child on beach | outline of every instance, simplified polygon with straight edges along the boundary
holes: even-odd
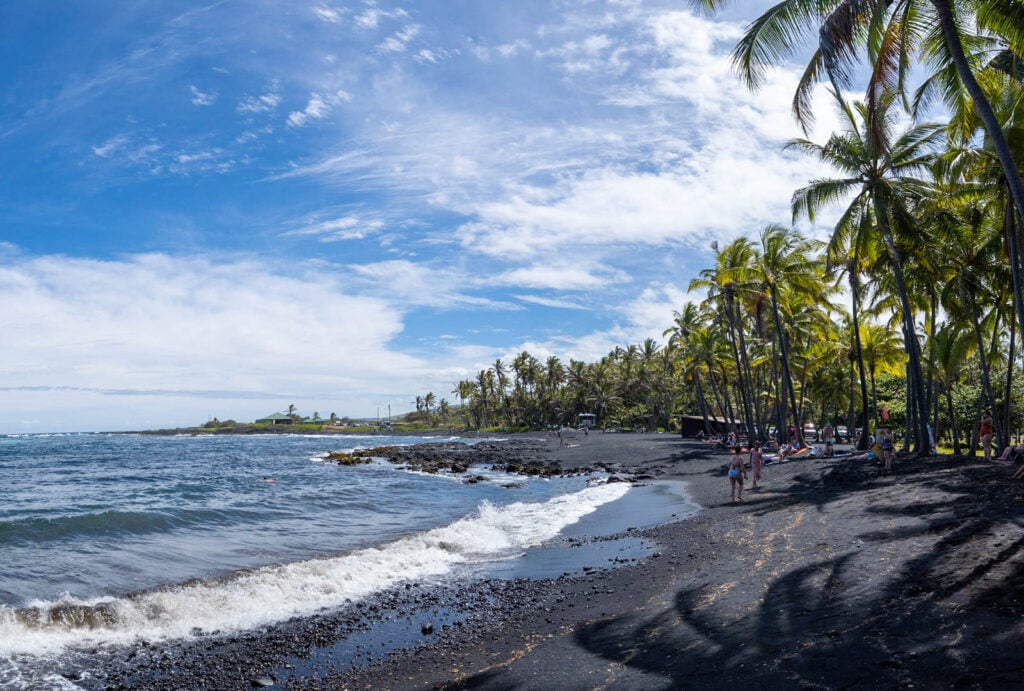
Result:
[[[742,501],[742,492],[745,478],[743,458],[741,454],[741,448],[737,444],[734,448],[727,466],[731,492],[731,502]]]
[[[760,441],[755,441],[750,451],[750,463],[752,471],[753,489],[758,487],[758,481],[762,478],[763,462],[763,454]]]

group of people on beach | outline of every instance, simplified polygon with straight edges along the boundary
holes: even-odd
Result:
[[[746,480],[748,463],[752,476],[752,488],[758,488],[758,482],[762,480],[765,464],[780,463],[805,457],[834,457],[834,437],[829,424],[824,434],[825,441],[824,450],[802,440],[798,434],[792,434],[790,442],[780,446],[775,442],[777,449],[776,454],[765,456],[761,442],[755,441],[748,451],[736,442],[735,433],[726,438],[733,443],[729,447],[731,452],[727,467],[732,502],[742,501],[742,495]],[[878,428],[879,436],[870,438],[872,445],[867,451],[860,454],[848,454],[843,457],[849,460],[880,460],[883,466],[882,473],[887,476],[892,473],[895,446],[892,430],[888,428]],[[725,439],[714,440],[716,449],[725,446]],[[1024,454],[1024,444],[1021,444],[1021,453]],[[1024,468],[1019,474],[1024,478]]]
[[[707,437],[701,432],[696,438],[709,441],[715,449],[724,448],[731,451],[727,467],[732,502],[741,501],[749,467],[754,479],[752,485],[755,489],[763,478],[764,466],[773,463],[780,463],[804,457],[835,457],[834,446],[834,430],[831,424],[826,424],[822,431],[823,450],[804,441],[793,426],[788,429],[790,442],[781,445],[776,441],[771,442],[777,453],[766,456],[760,442],[755,441],[748,451],[740,445],[734,432],[727,435]],[[895,455],[895,443],[893,431],[887,426],[880,426],[865,440],[869,448],[860,453],[849,453],[842,456],[845,460],[862,460],[877,461],[881,463],[883,476],[893,473],[893,462]],[[994,423],[990,411],[985,410],[981,418],[978,430],[982,448],[986,461],[993,458]],[[996,459],[1002,461],[1020,461],[1021,465],[1010,478],[1016,480],[1024,480],[1024,442],[1014,445],[1007,445]]]

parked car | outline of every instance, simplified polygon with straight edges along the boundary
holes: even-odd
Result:
[[[803,437],[805,441],[818,441],[818,435],[816,425],[813,423],[804,423],[803,428]]]
[[[847,442],[850,441],[848,427],[844,425],[840,425],[836,427],[836,437],[837,441],[843,441]]]

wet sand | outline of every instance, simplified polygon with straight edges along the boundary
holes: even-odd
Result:
[[[643,558],[618,564],[599,563],[546,580],[492,579],[427,589],[414,584],[343,612],[295,621],[248,634],[139,655],[109,668],[102,687],[143,685],[153,688],[241,688],[263,684],[296,689],[567,689],[774,688],[1016,688],[1024,684],[1024,665],[1017,651],[1024,638],[1024,554],[1024,484],[1007,480],[1014,467],[1006,463],[944,457],[915,460],[897,459],[893,476],[882,476],[879,466],[863,461],[807,459],[767,467],[761,489],[746,488],[743,503],[730,503],[725,453],[671,435],[592,434],[567,449],[545,440],[547,457],[565,467],[596,466],[645,478],[686,480],[689,493],[703,508],[693,517],[619,535],[650,544]]]

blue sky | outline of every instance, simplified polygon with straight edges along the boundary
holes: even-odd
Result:
[[[767,222],[789,222],[788,196],[821,171],[782,144],[799,133],[788,110],[800,65],[779,68],[757,94],[748,93],[733,75],[728,54],[743,28],[766,4],[739,3],[716,19],[693,14],[686,3],[636,0],[516,0],[131,2],[6,3],[0,10],[4,53],[0,129],[2,235],[0,239],[0,433],[129,429],[200,424],[211,416],[248,420],[295,405],[302,414],[373,416],[378,409],[404,412],[428,390],[454,401],[454,383],[525,349],[537,356],[596,360],[616,346],[658,338],[687,299],[687,283],[711,261],[710,243],[758,233]],[[830,130],[829,106],[823,99],[816,138]]]

